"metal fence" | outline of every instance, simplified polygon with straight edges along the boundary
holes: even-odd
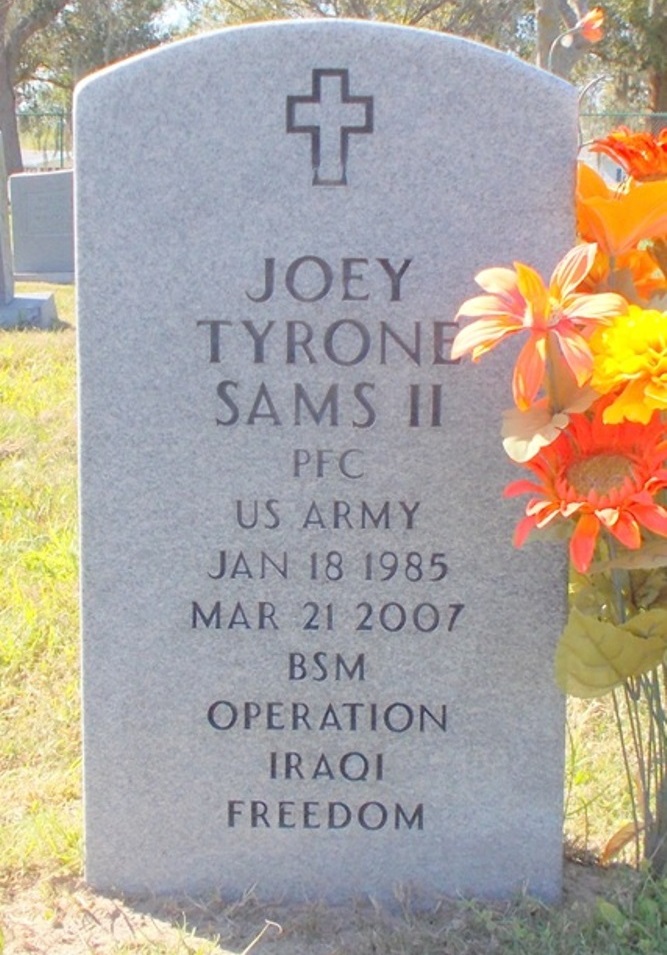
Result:
[[[605,137],[615,128],[621,125],[625,126],[634,132],[643,131],[657,133],[667,126],[667,113],[659,113],[632,111],[610,111],[594,113],[580,113],[580,126],[583,143],[587,143],[594,139]]]
[[[62,169],[72,166],[72,150],[71,117],[65,110],[48,112],[24,111],[18,112],[18,128],[24,165],[26,169]]]
[[[72,167],[72,148],[71,115],[64,110],[47,112],[21,111],[18,115],[19,135],[21,143],[24,164],[27,169],[60,169]],[[644,130],[656,133],[667,126],[667,113],[655,113],[635,111],[607,111],[580,114],[580,125],[582,142],[587,143],[596,138],[604,137],[617,126],[624,125],[634,131]]]

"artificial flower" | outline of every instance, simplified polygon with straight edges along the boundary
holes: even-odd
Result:
[[[635,248],[641,240],[657,238],[667,234],[667,180],[642,183],[630,183],[626,190],[610,190],[600,175],[585,163],[579,163],[577,182],[577,213],[579,232],[584,242],[596,242],[604,253],[611,258],[615,258]]]
[[[656,260],[655,247],[649,249],[633,249],[614,258],[613,269],[609,256],[599,248],[592,268],[581,286],[581,291],[592,292],[613,290],[621,294],[630,301],[648,302],[654,294],[667,292],[667,277]]]
[[[533,458],[540,450],[553,442],[567,427],[572,413],[580,413],[588,409],[599,396],[593,389],[587,387],[582,389],[569,389],[569,393],[565,395],[560,407],[554,411],[553,402],[547,397],[534,403],[528,410],[524,411],[514,408],[503,413],[502,437],[504,450],[510,459],[519,464],[524,464]]]
[[[647,132],[633,132],[623,125],[611,132],[607,137],[596,139],[590,146],[591,151],[605,154],[624,169],[627,174],[637,181],[648,181],[667,178],[667,128],[663,128],[658,134]]]
[[[549,60],[549,69],[551,69],[551,59],[554,48],[558,44],[568,48],[572,46],[576,38],[580,37],[592,44],[599,42],[604,36],[603,28],[604,14],[602,8],[598,6],[590,10],[576,22],[574,26],[559,35],[552,45]]]
[[[574,28],[584,39],[591,43],[598,43],[603,37],[603,31],[604,11],[600,6],[596,6],[583,16],[577,23]]]
[[[596,248],[595,244],[584,244],[571,249],[557,266],[547,287],[538,273],[524,263],[514,262],[514,271],[506,268],[490,268],[479,273],[475,280],[487,294],[474,297],[463,303],[457,315],[476,318],[474,322],[459,331],[452,346],[452,358],[457,359],[469,352],[474,362],[503,340],[519,332],[527,332],[529,336],[516,361],[513,378],[513,397],[518,408],[525,410],[532,404],[544,381],[549,350],[559,351],[579,386],[589,379],[592,368],[592,358],[586,341],[581,333],[627,310],[627,302],[616,293],[584,294],[576,291],[587,275],[595,260]]]
[[[656,310],[644,310],[636,306],[630,306],[627,314],[616,317],[608,327],[597,329],[589,341],[594,357],[594,363],[591,384],[601,394],[618,393],[604,411],[604,423],[613,424],[626,420],[647,424],[656,410],[667,411],[667,314]]]
[[[516,481],[506,488],[505,497],[531,492],[534,496],[527,503],[524,516],[515,529],[514,544],[521,547],[532,530],[544,528],[558,521],[573,521],[574,527],[570,540],[570,556],[575,569],[585,574],[590,566],[600,532],[604,529],[629,550],[637,550],[642,544],[642,528],[667,538],[667,510],[656,501],[656,494],[667,486],[667,471],[664,466],[667,449],[667,433],[659,415],[655,414],[647,426],[628,422],[617,425],[605,425],[602,420],[605,403],[604,398],[596,404],[592,415],[572,415],[567,430],[562,432],[555,441],[538,453],[526,466],[535,478]]]

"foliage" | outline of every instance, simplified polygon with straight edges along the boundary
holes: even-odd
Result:
[[[8,174],[22,169],[16,114],[16,103],[14,86],[18,75],[18,65],[22,54],[31,38],[45,28],[60,12],[66,5],[67,0],[4,0],[0,5],[0,127],[3,137],[3,147],[6,171]]]
[[[171,5],[171,0],[43,0],[4,0],[0,5],[0,120],[7,173],[22,169],[16,114],[17,102],[48,109],[55,107],[69,107],[74,84],[87,73],[127,56],[163,42],[174,32],[166,27],[162,16]]]
[[[667,10],[664,4],[645,0],[609,0],[604,4],[605,16],[605,40],[591,51],[592,55],[575,67],[572,76],[573,81],[583,86],[592,81],[596,81],[589,102],[599,109],[621,112],[631,110],[648,110],[667,113],[667,94],[664,86],[667,69]]]
[[[664,4],[641,0],[615,0],[608,8],[609,22],[607,43],[600,50],[601,70],[606,73],[611,70],[614,77],[614,98],[616,102],[638,104],[657,112],[667,112],[667,10]]]
[[[527,57],[531,57],[534,38],[533,0],[467,0],[466,4],[451,0],[335,0],[331,3],[320,0],[200,0],[192,14],[191,31],[196,32],[222,26],[262,20],[341,17],[398,23],[404,25],[426,27],[474,39]]]
[[[24,51],[17,77],[17,81],[22,100],[43,109],[58,105],[69,109],[74,86],[78,81],[91,72],[141,51],[157,46],[170,38],[170,32],[161,20],[169,0],[78,0],[69,5],[42,31],[33,38]]]

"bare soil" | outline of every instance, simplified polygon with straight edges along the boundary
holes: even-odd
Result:
[[[494,920],[545,914],[544,907],[527,899],[484,907],[486,915],[480,919],[480,908],[464,901],[442,900],[425,912],[415,912],[410,899],[397,894],[396,912],[391,913],[366,900],[342,909],[316,904],[297,906],[260,904],[252,892],[236,902],[220,899],[164,899],[145,897],[111,897],[95,893],[81,881],[70,878],[53,878],[6,888],[0,894],[0,952],[4,955],[107,955],[111,953],[217,953],[227,955],[339,955],[386,955],[390,953],[439,952],[487,955],[497,949],[490,926]],[[580,915],[612,891],[619,871],[568,861],[566,865],[563,906]]]

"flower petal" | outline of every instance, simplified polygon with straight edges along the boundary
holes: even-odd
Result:
[[[452,345],[451,354],[452,359],[456,360],[468,352],[472,353],[473,360],[477,360],[484,354],[489,351],[505,338],[515,333],[521,329],[520,325],[514,325],[504,319],[488,317],[490,318],[480,319],[460,330],[455,337]]]
[[[553,331],[565,360],[580,387],[584,385],[590,378],[593,366],[593,358],[588,344],[584,338],[572,328],[564,327],[556,327]]]
[[[571,295],[563,304],[562,310],[564,315],[574,321],[608,321],[613,317],[627,313],[629,303],[623,296],[612,292],[605,293]]]
[[[534,517],[526,516],[519,521],[515,528],[513,538],[514,547],[522,547],[531,531],[535,528],[536,522]]]
[[[645,401],[644,391],[645,383],[641,379],[634,381],[630,381],[611,404],[604,409],[603,420],[605,424],[619,424],[625,420],[644,424],[648,424],[651,419],[655,409],[648,406]]]
[[[632,249],[643,239],[657,238],[667,234],[667,180],[637,183],[626,192],[607,198],[596,196],[579,199],[580,229],[585,238],[593,238],[609,256],[618,256]]]
[[[513,482],[506,487],[503,492],[503,497],[507,498],[526,493],[540,493],[542,489],[541,485],[537,484],[526,479],[520,479]]]
[[[631,513],[626,511],[619,513],[618,518],[613,525],[609,527],[610,532],[628,549],[637,550],[641,545],[641,535],[639,525]]]
[[[532,459],[540,450],[553,442],[567,425],[569,419],[567,414],[559,413],[553,414],[545,398],[534,404],[525,412],[515,408],[504,412],[502,429],[503,447],[510,458],[517,463],[523,464]],[[540,486],[534,486],[534,490],[540,490]]]
[[[667,536],[667,512],[664,508],[653,505],[646,505],[640,504],[633,507],[633,513],[643,526],[653,532],[662,536]]]
[[[500,295],[479,295],[466,300],[459,309],[456,317],[462,316],[475,318],[486,316],[512,316],[514,320],[523,324],[523,317],[525,309],[525,304],[521,299],[521,306],[515,312],[513,301]]]
[[[476,283],[486,292],[510,296],[518,295],[517,275],[513,270],[502,267],[493,267],[480,271],[475,277]]]
[[[600,527],[599,519],[593,513],[584,513],[578,520],[570,542],[570,555],[575,569],[580,573],[586,573],[592,561]]]
[[[544,336],[531,335],[521,350],[515,364],[512,387],[514,400],[517,407],[522,410],[527,410],[535,399],[544,379],[546,367],[546,344]]]
[[[561,299],[577,288],[589,273],[594,264],[598,246],[594,243],[584,243],[573,248],[565,255],[555,268],[550,281],[550,293],[554,298]]]
[[[521,262],[514,263],[517,274],[517,280],[518,288],[529,307],[526,310],[525,324],[540,327],[544,327],[548,310],[548,291],[541,277],[535,270]]]

